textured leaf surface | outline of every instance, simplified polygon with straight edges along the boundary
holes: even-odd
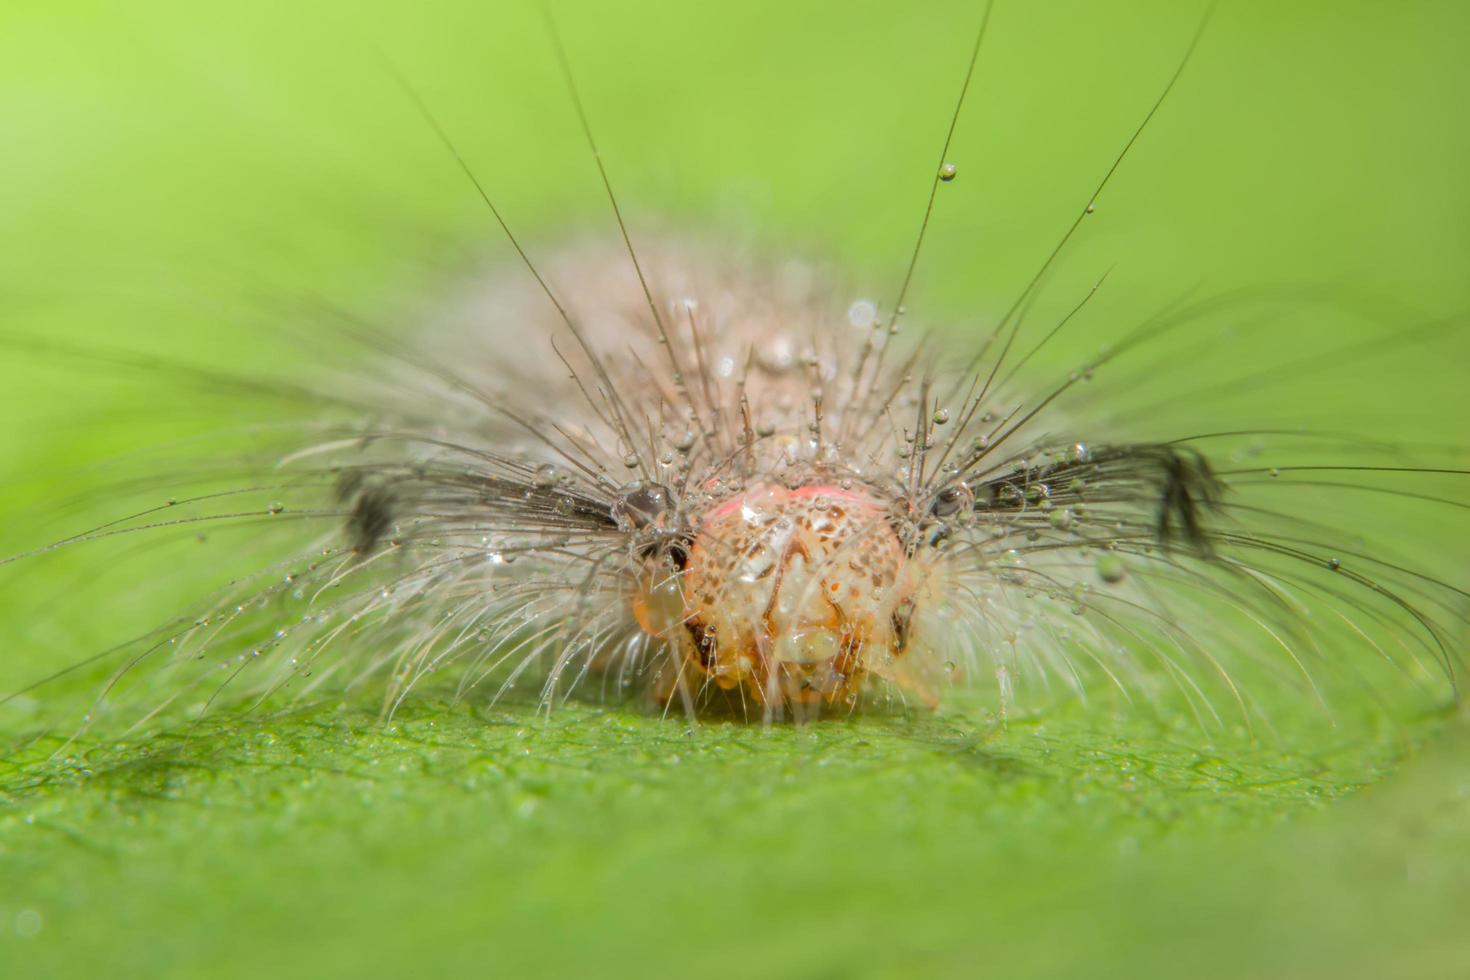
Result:
[[[45,687],[0,709],[0,977],[101,976],[187,977],[485,975],[1360,977],[1464,975],[1470,967],[1470,734],[1463,719],[1426,716],[1398,727],[1346,715],[1336,730],[1304,702],[1262,704],[1276,732],[1203,731],[1190,716],[1068,702],[1000,724],[985,706],[956,705],[937,716],[869,716],[803,728],[702,724],[574,703],[546,718],[524,703],[413,701],[386,727],[368,698],[206,721],[126,743],[63,743],[97,677]],[[251,373],[323,366],[281,364],[261,338],[281,324],[271,298],[328,296],[354,309],[397,309],[416,262],[494,233],[486,217],[379,64],[381,46],[421,88],[520,226],[545,235],[604,206],[530,4],[324,5],[309,10],[157,4],[8,4],[1,16],[0,288],[7,330],[84,348],[103,343]],[[1463,90],[1465,18],[1450,5],[1225,4],[1189,79],[1099,211],[1115,222],[1081,241],[1057,275],[1059,296],[1114,264],[1111,315],[1155,308],[1191,282],[1346,282],[1380,299],[1392,323],[1470,303],[1464,284],[1467,129],[1443,93]],[[685,13],[568,4],[561,15],[615,179],[628,201],[681,222],[708,220],[759,241],[801,239],[888,283],[905,258],[977,9],[959,2],[903,12],[888,4],[718,6]],[[916,295],[941,310],[1003,310],[1157,90],[1194,22],[1176,3],[1114,5],[1002,5],[972,112],[957,135],[958,180],[945,188]],[[159,378],[69,358],[6,353],[1,360],[3,552],[28,549],[111,517],[98,460],[209,430]],[[190,595],[199,559],[163,548],[119,569],[96,568],[84,549],[0,569],[0,692],[156,623]],[[1402,400],[1428,440],[1463,440],[1463,391],[1427,385],[1388,361],[1354,383]],[[1087,336],[1053,355],[1064,372],[1097,345]],[[1316,403],[1288,389],[1277,396],[1284,416]],[[1258,350],[1200,370],[1251,369]],[[1283,332],[1273,356],[1312,342]]]

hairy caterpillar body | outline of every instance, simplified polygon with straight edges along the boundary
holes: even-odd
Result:
[[[446,676],[454,694],[494,697],[527,686],[546,707],[569,695],[629,692],[661,709],[772,720],[846,714],[873,702],[935,707],[955,688],[990,687],[1000,708],[1043,683],[1078,693],[1109,687],[1130,701],[1175,700],[1205,722],[1259,721],[1253,687],[1283,682],[1326,704],[1325,687],[1384,675],[1448,698],[1463,644],[1466,591],[1396,552],[1392,530],[1362,526],[1362,501],[1380,496],[1453,511],[1465,507],[1463,449],[1381,441],[1292,420],[1195,422],[1175,387],[1148,398],[1158,377],[1194,369],[1224,329],[1261,343],[1327,298],[1271,290],[1212,293],[1181,284],[1173,300],[1122,322],[1097,316],[1105,274],[1046,308],[1054,252],[1006,308],[979,311],[948,329],[905,299],[913,263],[895,296],[862,289],[796,254],[751,254],[705,237],[630,233],[619,212],[613,234],[531,255],[506,227],[516,255],[458,280],[412,335],[324,306],[311,319],[367,354],[339,377],[255,379],[163,363],[174,378],[268,405],[232,449],[181,465],[154,503],[10,558],[12,566],[60,551],[181,533],[226,538],[235,574],[169,620],[78,665],[106,675],[90,714],[138,725],[177,710],[190,714],[380,680],[388,714],[411,693]],[[1441,318],[1303,358],[1267,356],[1224,384],[1247,394],[1333,364],[1354,368],[1390,349],[1441,337],[1457,325]],[[929,201],[966,181],[966,167],[940,155]],[[1079,333],[1086,353],[1060,373],[1044,354]],[[1095,214],[1094,192],[1056,249]]]

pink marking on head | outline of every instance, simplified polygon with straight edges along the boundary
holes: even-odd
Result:
[[[714,518],[722,517],[731,513],[740,508],[744,503],[746,499],[746,495],[739,495],[721,504],[710,516]]]

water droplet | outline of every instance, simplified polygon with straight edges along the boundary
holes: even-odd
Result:
[[[933,413],[932,420],[935,425],[945,425],[950,419],[950,411],[945,408],[940,408]]]
[[[779,335],[772,339],[757,352],[757,361],[762,368],[771,373],[782,373],[794,367],[797,362],[797,353],[794,341],[789,336]]]
[[[1122,581],[1126,575],[1126,566],[1120,556],[1110,553],[1100,555],[1096,564],[1096,571],[1101,580],[1111,584],[1115,584]]]
[[[618,498],[612,509],[612,515],[622,529],[626,531],[641,529],[658,523],[672,513],[674,506],[671,490],[660,484],[636,484]]]
[[[940,168],[938,176],[941,181],[946,183],[954,180],[957,175],[957,167],[954,163],[944,162]]]
[[[548,489],[554,486],[560,478],[560,474],[556,468],[549,464],[544,464],[535,470],[534,486],[541,489]]]
[[[623,462],[626,467],[631,469],[639,467],[640,457],[635,453],[630,452],[623,457]]]
[[[1000,579],[1008,584],[1017,585],[1025,584],[1028,577],[1027,570],[1023,562],[1017,557],[1007,557],[1002,560],[997,569]]]
[[[936,496],[930,508],[932,514],[943,519],[973,509],[975,502],[974,495],[965,483],[955,483],[942,489]]]

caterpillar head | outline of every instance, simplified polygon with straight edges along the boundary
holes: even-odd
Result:
[[[913,604],[913,572],[885,504],[866,491],[819,484],[792,488],[761,484],[715,505],[698,524],[680,569],[667,561],[651,562],[642,574],[634,603],[635,616],[646,631],[678,647],[686,682],[740,692],[758,704],[853,704],[868,675],[890,677],[909,644],[908,623]]]

